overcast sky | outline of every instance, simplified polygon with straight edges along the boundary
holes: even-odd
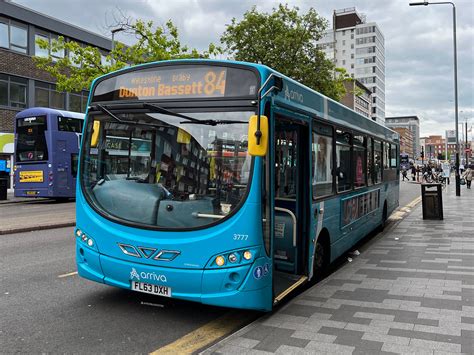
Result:
[[[409,0],[292,0],[285,3],[298,6],[301,12],[313,7],[332,24],[332,13],[334,9],[356,7],[357,11],[367,16],[367,22],[377,22],[385,37],[386,93],[386,116],[417,115],[420,119],[421,135],[444,134],[445,129],[454,129],[454,111],[452,7],[448,5],[437,5],[408,7]],[[153,20],[158,26],[171,19],[180,31],[182,43],[203,50],[211,42],[218,44],[221,35],[233,17],[240,19],[245,11],[256,5],[259,10],[268,11],[278,5],[279,1],[232,0],[38,0],[14,0],[14,2],[106,36],[111,36],[106,26],[113,23],[113,17],[120,11],[136,19]],[[455,0],[457,13],[458,81],[460,122],[468,118],[468,126],[474,125],[474,0]],[[130,43],[131,39],[117,35],[117,39]]]

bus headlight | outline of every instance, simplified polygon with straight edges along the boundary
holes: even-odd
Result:
[[[79,229],[76,230],[76,235],[77,237],[81,237],[82,233],[83,232]]]
[[[228,259],[231,263],[235,263],[238,259],[237,255],[235,253],[231,253],[230,255],[229,253]]]
[[[223,266],[225,264],[225,260],[224,257],[219,255],[219,256],[216,257],[215,261],[216,265],[221,266]]]
[[[245,252],[244,250],[243,256],[245,260],[250,260],[252,258],[252,254],[251,251],[247,250]]]

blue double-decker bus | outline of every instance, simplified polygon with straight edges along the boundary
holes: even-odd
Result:
[[[396,133],[324,96],[265,66],[249,63],[208,60],[178,60],[153,63],[129,68],[100,77],[92,84],[81,151],[76,203],[76,252],[78,273],[84,278],[109,285],[140,292],[221,306],[269,311],[296,287],[318,277],[328,265],[374,229],[384,225],[388,217],[398,205],[399,187],[399,139]]]
[[[75,191],[80,143],[84,119],[84,115],[80,113],[64,111],[54,109],[37,107],[24,110],[17,114],[15,118],[15,153],[14,176],[14,195],[18,197],[42,197],[58,199],[65,199],[75,197]]]

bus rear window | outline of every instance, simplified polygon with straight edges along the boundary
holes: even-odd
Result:
[[[78,133],[82,133],[82,130],[83,120],[75,118],[73,118],[58,116],[58,130],[61,131],[74,132]]]
[[[48,152],[45,132],[47,128],[46,116],[38,116],[36,117],[30,117],[17,119],[16,125],[17,123],[16,132],[17,136],[16,151],[16,162],[39,161],[48,160]]]

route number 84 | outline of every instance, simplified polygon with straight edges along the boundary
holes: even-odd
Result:
[[[245,234],[234,234],[233,236],[233,240],[240,241],[246,241],[248,239],[249,235]]]

